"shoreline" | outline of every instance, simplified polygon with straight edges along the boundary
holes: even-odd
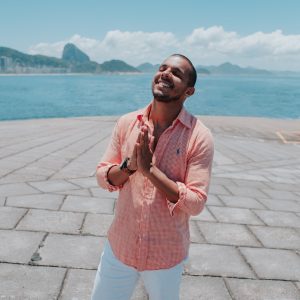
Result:
[[[300,122],[300,118],[285,118],[267,117],[249,116],[227,115],[204,115],[192,114],[196,117],[202,119],[200,118],[209,119],[207,118],[216,119],[223,119],[244,120],[250,121],[259,120],[268,120],[276,122],[276,121],[289,122]],[[105,118],[105,119],[109,118],[116,119],[120,117],[125,114],[124,112],[124,114],[116,115],[91,115],[75,116],[71,116],[55,117],[57,116],[49,117],[38,117],[34,118],[12,119],[3,119],[5,120],[0,119],[0,122],[11,122],[26,121],[45,120],[49,120],[72,119],[76,119],[85,118],[83,119],[92,118]]]
[[[289,144],[300,145],[300,119],[278,119],[253,117],[231,116],[218,116],[196,115],[197,118],[208,128],[212,131],[213,135],[221,134],[235,138],[240,138],[253,139],[263,141],[270,141],[279,142],[283,144]],[[105,116],[89,116],[73,117],[51,118],[30,119],[14,120],[6,120],[0,121],[0,127],[5,128],[14,128],[17,130],[28,128],[27,126],[32,127],[40,127],[49,126],[49,124],[63,124],[72,127],[79,122],[83,124],[90,123],[98,124],[105,123],[115,123],[120,116],[107,115]]]
[[[6,73],[0,73],[0,77],[9,77],[32,76],[93,76],[112,75],[140,75],[147,74],[149,73],[127,72],[105,72],[101,73],[10,73],[4,74]]]

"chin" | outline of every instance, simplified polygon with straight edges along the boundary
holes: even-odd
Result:
[[[174,102],[178,102],[176,101],[180,100],[180,97],[171,97],[167,95],[159,95],[153,94],[155,100],[159,102],[169,103]]]

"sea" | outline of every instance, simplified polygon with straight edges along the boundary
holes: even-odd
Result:
[[[120,115],[144,107],[152,100],[151,85],[153,74],[106,74],[102,75],[30,75],[0,76],[0,120],[13,120],[47,118],[90,116]],[[289,119],[300,119],[300,75],[285,75],[243,76],[215,75],[203,76],[199,75],[197,81],[195,94],[186,100],[185,105],[188,111],[196,115],[245,116]]]

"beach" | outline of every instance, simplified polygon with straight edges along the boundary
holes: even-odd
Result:
[[[107,230],[112,220],[117,194],[104,191],[96,185],[95,168],[108,143],[117,116],[66,118],[0,121],[0,299],[78,299],[82,300],[89,299]],[[204,210],[190,220],[191,244],[189,258],[186,264],[181,289],[181,300],[201,299],[220,300],[270,299],[275,300],[300,299],[300,119],[291,120],[243,117],[199,116],[200,120],[212,131],[215,143],[215,153],[212,179],[208,199]],[[132,299],[139,300],[148,299],[143,286],[140,281]]]

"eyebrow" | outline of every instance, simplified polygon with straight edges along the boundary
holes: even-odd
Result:
[[[184,72],[179,68],[175,67],[171,67],[171,69],[179,72],[183,75],[184,75]],[[162,64],[162,66],[161,64],[159,68],[164,67],[168,67],[168,65],[164,64]]]

